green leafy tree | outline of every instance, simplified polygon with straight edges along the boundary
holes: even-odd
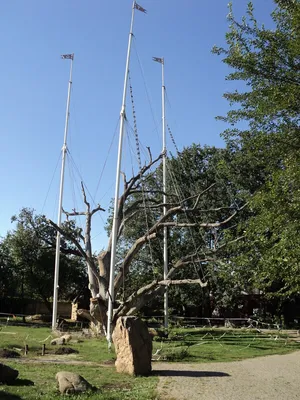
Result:
[[[239,229],[245,236],[245,241],[231,249],[233,257],[227,266],[229,274],[239,287],[261,289],[264,293],[274,296],[280,296],[285,300],[298,296],[300,268],[298,254],[300,250],[299,231],[299,166],[300,128],[300,2],[296,0],[277,1],[272,17],[274,26],[270,29],[258,25],[252,3],[248,4],[247,14],[240,22],[235,19],[231,4],[228,17],[230,26],[226,36],[227,48],[213,48],[214,53],[224,56],[223,61],[234,70],[225,79],[238,83],[242,89],[226,93],[224,96],[233,108],[225,117],[218,118],[231,125],[223,134],[233,155],[233,161],[231,167],[242,166],[236,175],[242,189],[249,193],[249,216],[240,224]]]
[[[6,280],[5,286],[8,292],[11,292],[12,284],[19,296],[34,298],[41,300],[45,303],[50,311],[52,307],[50,301],[53,294],[54,268],[55,262],[55,249],[56,231],[49,224],[44,216],[40,215],[35,215],[33,210],[24,208],[18,215],[11,218],[16,224],[16,228],[7,234],[1,244],[1,253],[6,261],[9,275],[12,281]],[[73,245],[63,240],[61,249],[60,274],[59,284],[60,288],[60,298],[66,300],[73,299],[87,282],[87,277],[84,264],[79,257]],[[73,235],[79,232],[72,221],[65,223],[66,230],[71,231]]]
[[[17,279],[14,272],[13,263],[10,253],[9,248],[5,240],[1,238],[0,247],[0,297],[16,296],[16,293],[18,284]]]

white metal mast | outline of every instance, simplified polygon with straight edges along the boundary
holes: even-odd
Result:
[[[163,210],[163,215],[165,215],[167,211],[166,204],[167,199],[166,198],[166,160],[167,156],[166,141],[166,131],[165,108],[165,90],[164,67],[164,58],[153,57],[154,61],[161,63],[162,67],[162,139],[163,149],[162,147],[163,155],[163,201],[164,205]],[[163,236],[163,249],[164,271],[164,280],[168,279],[167,278],[168,270],[168,245],[167,236],[168,234],[167,227],[164,227]],[[164,325],[165,329],[168,329],[168,288],[166,285],[166,289],[164,295]]]
[[[65,122],[64,137],[64,141],[62,149],[62,160],[60,182],[59,202],[58,211],[58,221],[57,223],[58,227],[61,227],[62,205],[63,198],[64,180],[65,165],[65,161],[67,150],[67,139],[70,111],[69,113],[72,82],[72,72],[73,66],[74,54],[66,54],[61,56],[62,59],[71,59],[70,70],[70,74],[68,86],[68,92],[67,101]],[[60,232],[57,232],[56,244],[55,267],[54,281],[53,302],[52,325],[52,330],[55,330],[57,326],[57,311],[58,293],[59,285],[58,287],[59,275],[60,251],[60,241],[61,237]]]
[[[112,228],[112,235],[111,254],[110,269],[108,309],[107,332],[107,339],[109,347],[111,347],[112,337],[112,321],[113,313],[114,291],[114,278],[115,272],[116,250],[119,223],[118,218],[118,212],[119,210],[118,205],[119,197],[120,177],[121,167],[122,151],[124,127],[124,123],[126,118],[126,98],[128,78],[131,47],[133,32],[133,28],[135,9],[146,13],[145,9],[137,4],[134,0],[132,7],[132,13],[127,52],[123,93],[121,110],[120,115],[120,125],[119,136],[118,153],[117,164],[116,179],[114,203],[114,212]]]

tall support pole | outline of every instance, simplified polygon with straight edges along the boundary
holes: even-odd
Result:
[[[163,149],[162,147],[163,155],[163,205],[164,203],[163,211],[163,215],[165,215],[167,211],[166,202],[167,202],[166,193],[167,180],[166,177],[166,163],[167,159],[166,136],[166,131],[165,108],[165,88],[164,65],[164,58],[153,57],[154,62],[159,62],[162,66],[162,139]],[[166,280],[168,273],[168,232],[167,227],[164,227],[163,236],[163,249],[164,271],[164,280]],[[164,295],[164,325],[165,329],[168,329],[168,288],[167,286]]]
[[[122,103],[120,115],[120,125],[119,136],[118,153],[117,162],[116,179],[114,203],[114,212],[112,228],[112,235],[111,254],[110,269],[109,290],[108,309],[107,332],[107,339],[109,348],[111,347],[112,339],[112,321],[113,313],[114,291],[114,276],[115,272],[116,250],[118,231],[119,221],[118,217],[119,207],[118,203],[119,199],[120,175],[121,170],[122,150],[123,141],[124,125],[126,114],[126,98],[128,79],[130,57],[133,32],[134,15],[137,2],[133,1],[131,22],[129,36],[126,62],[124,83]]]
[[[165,215],[167,211],[166,204],[167,200],[166,195],[166,184],[167,186],[166,177],[166,163],[167,159],[166,138],[166,131],[165,108],[165,93],[164,70],[164,58],[162,58],[162,127],[163,149],[163,201],[164,205],[163,210],[163,215]],[[168,268],[168,232],[167,227],[164,227],[163,246],[164,271],[164,279],[167,280]],[[164,325],[165,329],[168,329],[168,288],[166,285],[166,289],[164,295]]]
[[[62,160],[60,182],[59,200],[58,213],[58,218],[57,223],[58,227],[61,227],[62,206],[63,196],[64,182],[65,162],[67,150],[67,139],[70,111],[69,113],[70,106],[70,102],[72,82],[72,72],[73,66],[74,54],[68,54],[60,56],[64,59],[71,59],[70,70],[70,74],[68,86],[68,91],[65,122],[64,136],[64,140],[62,150]],[[60,250],[60,244],[61,236],[59,232],[57,232],[56,244],[55,267],[54,281],[53,302],[52,325],[52,330],[55,330],[57,326],[57,313],[58,291],[59,287],[58,283],[59,279]]]

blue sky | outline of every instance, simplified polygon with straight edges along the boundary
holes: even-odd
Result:
[[[0,166],[1,186],[0,237],[13,227],[9,219],[26,205],[56,221],[59,183],[60,155],[63,137],[67,91],[70,61],[60,59],[60,54],[75,53],[68,148],[72,157],[67,161],[64,209],[83,208],[78,185],[82,177],[94,201],[107,209],[114,194],[115,168],[117,152],[117,139],[116,128],[120,112],[132,0],[53,0],[49,1],[31,0],[11,0],[0,3],[1,34],[0,115],[0,141],[1,153]],[[229,106],[222,97],[223,92],[236,88],[233,84],[224,80],[228,70],[219,57],[211,54],[212,45],[224,45],[227,28],[227,1],[213,0],[206,2],[199,0],[141,0],[137,2],[148,10],[147,15],[137,11],[135,17],[134,40],[130,67],[139,136],[144,147],[150,146],[154,156],[161,150],[160,128],[161,108],[161,66],[151,61],[152,56],[164,57],[168,99],[166,109],[167,121],[172,131],[179,149],[194,143],[224,146],[220,133],[226,126],[214,120],[215,116],[225,114]],[[103,228],[107,215],[103,213],[95,217],[93,226],[94,250],[99,250],[106,245],[106,235]],[[125,138],[122,170],[129,174],[138,165],[130,149],[134,142],[129,128]],[[259,22],[270,23],[269,15],[274,6],[273,0],[253,0]],[[233,0],[234,11],[237,16],[243,15],[246,9],[247,0]],[[129,123],[133,125],[130,99],[128,96],[127,113]],[[174,152],[169,139],[170,150]]]

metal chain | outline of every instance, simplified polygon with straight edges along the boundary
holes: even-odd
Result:
[[[136,114],[134,102],[133,91],[132,87],[130,73],[129,76],[129,81],[130,95],[132,107],[133,120],[134,126],[134,131],[136,146],[137,155],[139,167],[140,172],[142,170],[142,166],[140,148],[137,124]],[[143,202],[143,206],[145,217],[147,233],[149,232],[149,222],[148,218],[146,202],[144,190],[144,186],[143,181],[141,175],[141,185]],[[149,249],[153,274],[154,272],[154,268],[153,270],[154,263],[153,252],[150,239],[148,239]]]
[[[172,170],[169,167],[169,173],[172,180],[175,191],[178,197],[181,201],[185,198],[184,197],[181,190],[177,180]],[[176,151],[179,162],[182,163],[180,153],[171,130],[168,124],[167,123],[167,128],[172,142]],[[196,273],[197,274],[199,279],[205,279],[205,275],[200,262],[199,264],[203,278],[200,277],[198,270],[196,267],[195,263],[192,259],[192,264]],[[199,253],[197,250],[196,242],[191,228],[189,227],[188,229],[191,236],[193,245],[195,250],[197,254]],[[202,233],[200,232],[199,232],[204,242],[205,244],[205,239]],[[186,211],[184,211],[184,216],[185,214],[186,219],[188,219]],[[202,251],[202,252],[205,257],[205,251]],[[183,164],[182,166],[184,171],[185,171]]]
[[[138,162],[140,170],[141,170],[141,156],[139,142],[138,134],[137,123],[135,107],[134,101],[133,92],[130,75],[129,74],[129,79],[130,95],[132,107],[133,120],[134,128],[134,135],[135,137],[136,147]]]
[[[176,150],[177,154],[178,156],[179,154],[179,150],[176,144],[174,137],[168,124],[167,123],[167,128],[172,142]]]

